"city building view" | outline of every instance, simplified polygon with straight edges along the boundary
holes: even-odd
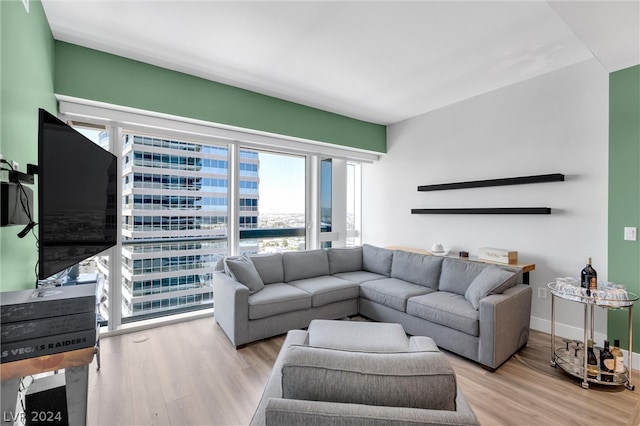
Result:
[[[122,284],[122,319],[160,315],[172,310],[197,309],[213,305],[211,276],[219,260],[228,253],[229,154],[227,147],[172,140],[135,134],[124,134],[122,142]],[[271,205],[261,211],[260,178],[261,156],[278,166],[277,154],[240,149],[239,154],[239,212],[240,252],[247,254],[305,249],[304,194],[291,213],[291,198],[298,198],[285,193],[286,199],[277,199],[281,194],[262,195]],[[104,279],[104,301],[101,307],[103,317],[108,320],[109,304],[109,287],[115,284],[109,281],[109,256],[100,256],[84,264],[85,271],[95,268]],[[95,142],[107,148],[109,135],[102,131]],[[284,162],[298,160],[304,172],[304,159],[284,158]]]

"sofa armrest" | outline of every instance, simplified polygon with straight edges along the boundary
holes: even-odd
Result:
[[[369,426],[405,425],[479,425],[478,421],[468,404],[459,404],[464,407],[454,411],[366,405],[318,401],[273,398],[268,401],[266,408],[266,425],[290,426],[307,425],[317,425],[352,426],[356,425]]]
[[[440,350],[432,338],[424,336],[411,336],[409,340],[409,352],[440,352]]]
[[[532,297],[532,290],[529,285],[519,284],[508,289],[501,294],[490,295],[480,300],[479,306],[480,326],[479,362],[493,369],[497,368],[519,349],[528,343]]]
[[[214,316],[215,320],[236,347],[244,344],[248,342],[249,301],[248,303],[249,292],[248,288],[223,272],[214,272],[212,277],[214,298]]]

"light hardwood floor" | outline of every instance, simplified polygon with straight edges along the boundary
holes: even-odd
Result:
[[[91,366],[89,384],[88,425],[246,425],[250,420],[284,338],[280,336],[254,343],[236,351],[212,318],[205,318],[134,333],[101,339],[102,369],[96,372],[95,361]],[[456,372],[458,381],[481,423],[487,425],[640,425],[640,371],[634,371],[633,382],[638,387],[632,392],[620,387],[597,386],[587,390],[582,388],[579,381],[550,366],[550,335],[533,330],[528,345],[495,372],[490,372],[465,359],[446,352]]]

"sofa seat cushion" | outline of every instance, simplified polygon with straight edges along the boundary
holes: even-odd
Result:
[[[422,285],[430,288],[434,290],[438,290],[439,280],[443,258],[439,257],[399,250],[394,252],[391,271],[391,277],[401,279],[416,284]]]
[[[414,297],[407,302],[407,313],[414,316],[475,336],[479,336],[479,313],[464,296],[453,293],[442,291],[438,291],[430,294]]]
[[[406,312],[407,300],[413,297],[430,293],[435,291],[424,286],[414,284],[394,278],[385,278],[377,280],[364,282],[360,286],[360,296],[364,298],[399,311]]]
[[[300,345],[292,345],[284,352],[282,367],[282,397],[291,399],[334,402],[352,404],[363,404],[375,406],[390,406],[442,410],[455,410],[457,389],[455,374],[446,357],[440,352],[373,353],[336,350]]]
[[[300,289],[285,283],[276,283],[267,285],[260,291],[249,296],[249,319],[253,320],[272,316],[284,313],[311,308],[312,304],[310,294]]]
[[[350,272],[337,273],[333,276],[343,279],[354,282],[359,284],[368,281],[387,278],[386,276],[370,272],[364,271],[356,271]]]
[[[289,282],[288,284],[310,294],[313,307],[323,306],[334,302],[351,299],[357,299],[359,295],[359,286],[357,283],[332,276],[331,275],[322,276]]]
[[[330,274],[328,254],[326,250],[320,249],[315,250],[297,251],[287,252],[283,253],[282,257],[284,269],[284,283],[298,280],[326,275]]]

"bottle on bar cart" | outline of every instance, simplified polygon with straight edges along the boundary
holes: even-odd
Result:
[[[611,353],[613,354],[615,361],[615,365],[614,369],[616,373],[624,373],[625,369],[624,364],[624,357],[622,352],[620,348],[620,343],[619,339],[614,339],[614,345],[611,349]]]
[[[610,352],[610,344],[608,340],[604,340],[604,348],[600,352],[600,363],[601,379],[602,381],[611,382],[613,381],[613,376],[615,369],[615,359],[614,355]]]
[[[597,379],[598,373],[598,362],[594,351],[594,347],[593,340],[589,339],[587,342],[587,377],[594,379]]]
[[[591,257],[588,257],[586,266],[582,269],[581,274],[581,287],[586,289],[586,295],[589,296],[591,295],[591,290],[597,289],[597,273],[592,266],[592,261]]]

